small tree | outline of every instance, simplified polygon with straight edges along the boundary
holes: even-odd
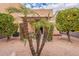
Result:
[[[6,9],[6,12],[10,13],[8,14],[15,13],[20,13],[25,16],[24,17],[23,19],[22,17],[23,21],[23,22],[20,27],[21,27],[21,30],[25,30],[23,32],[24,41],[26,45],[26,39],[28,39],[29,45],[32,55],[35,55],[35,51],[33,46],[33,42],[31,38],[29,36],[28,28],[28,24],[27,15],[30,14],[37,14],[39,17],[39,14],[30,9],[26,7],[26,4],[22,4],[21,3],[20,8],[16,8],[12,7]],[[19,34],[22,35],[22,34],[23,33]]]
[[[35,55],[40,56],[41,53],[43,49],[46,42],[46,41],[50,41],[54,38],[52,38],[53,34],[53,24],[48,22],[48,21],[45,20],[47,19],[39,19],[41,20],[37,21],[30,22],[31,25],[34,30],[34,33],[31,34],[33,34],[31,37],[30,33],[29,35],[32,40],[34,38],[32,37],[33,35],[35,40],[36,40],[37,47],[35,48],[36,52],[35,50]],[[24,34],[24,30],[21,26],[21,36],[22,40],[26,39],[26,36]],[[42,28],[42,29],[41,30],[41,28]]]
[[[35,14],[40,17],[40,15],[32,10],[28,8],[26,8],[26,5],[25,4],[21,5],[21,7],[18,10],[17,8],[13,8],[13,7],[9,8],[7,10],[10,15],[10,13],[20,13],[23,14],[25,16],[22,18],[23,19],[23,23],[22,24],[20,24],[20,38],[21,38],[21,40],[23,40],[25,43],[24,45],[26,45],[26,40],[28,40],[30,49],[33,56],[40,55],[41,52],[44,46],[47,38],[43,38],[42,44],[41,47],[38,53],[39,42],[40,42],[39,40],[40,40],[40,36],[39,35],[41,35],[40,32],[39,28],[37,30],[36,27],[40,27],[41,25],[40,24],[41,24],[41,22],[34,22],[37,23],[37,26],[36,27],[34,27],[36,29],[34,34],[36,34],[37,33],[37,35],[35,35],[35,37],[39,37],[39,39],[38,38],[36,38],[36,41],[37,41],[37,52],[35,50],[33,45],[33,38],[31,38],[31,35],[29,34],[29,31],[28,31],[29,29],[28,29],[28,24],[29,22],[28,22],[27,16],[28,14]],[[45,21],[46,23],[45,24],[43,23],[42,24],[44,24],[44,25],[41,26],[44,26],[44,25],[46,25],[44,28],[44,37],[49,37],[50,35],[48,35],[48,32],[50,33],[51,31],[50,32],[48,31],[48,27],[50,27],[49,25],[50,23],[49,23]],[[52,38],[49,39],[51,40]],[[48,25],[46,25],[47,23]],[[47,28],[46,30],[45,28]],[[47,33],[46,35],[45,33]],[[49,16],[48,17],[49,18]],[[51,28],[53,28],[51,27]],[[50,14],[49,14],[50,15]],[[48,27],[47,26],[48,26]],[[50,30],[50,29],[49,30]],[[39,35],[38,34],[39,34]],[[51,36],[52,37],[52,36]]]
[[[71,41],[70,39],[70,35],[69,32],[72,31],[78,31],[79,27],[79,9],[77,8],[70,8],[68,9],[67,9],[59,11],[56,17],[56,25],[57,29],[61,32],[66,32],[68,37],[68,40]]]
[[[9,40],[11,35],[13,35],[13,33],[17,30],[17,26],[14,24],[13,23],[14,19],[13,16],[9,15],[10,14],[0,13],[0,34],[7,37],[7,40]]]

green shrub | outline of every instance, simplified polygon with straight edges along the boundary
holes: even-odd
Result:
[[[13,34],[17,29],[17,25],[16,25],[12,22],[14,22],[14,20],[13,16],[9,15],[10,14],[0,13],[0,34],[8,38],[6,39],[9,39],[12,34],[13,36]]]
[[[70,8],[68,9],[67,9],[59,11],[56,17],[56,25],[57,29],[61,32],[67,32],[67,34],[69,38],[70,41],[70,39],[69,35],[70,37],[69,32],[72,31],[79,31],[79,9],[77,8]]]
[[[39,31],[39,29],[40,31],[42,27],[44,31],[45,28],[46,29],[48,34],[47,35],[47,41],[51,41],[53,38],[52,39],[53,35],[53,24],[46,20],[47,19],[42,18],[38,21],[33,22],[30,24],[34,27],[32,28],[36,28],[34,29]]]

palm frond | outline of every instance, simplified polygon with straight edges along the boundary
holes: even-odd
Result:
[[[41,16],[39,14],[29,8],[27,8],[25,4],[22,4],[19,9],[12,7],[6,9],[6,12],[10,13],[8,14],[13,13],[22,13],[24,15],[31,14],[35,15],[35,14],[39,16]]]
[[[36,14],[36,15],[40,17],[40,16],[41,15],[36,12],[32,10],[29,11],[34,15]]]
[[[16,8],[10,7],[11,8],[7,8],[6,11],[9,13],[19,13],[20,11],[20,10]]]

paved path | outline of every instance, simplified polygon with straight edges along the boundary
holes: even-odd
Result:
[[[79,32],[70,32],[70,34],[71,36],[79,38]],[[63,34],[65,34],[64,32]]]
[[[48,56],[70,56],[74,55],[75,56],[79,56],[79,38],[71,37],[72,43],[68,42],[67,38],[64,34],[62,37],[64,39],[60,39],[62,38],[58,36],[54,36],[54,37],[53,41],[49,42],[46,42],[46,43],[42,52],[41,55]],[[27,56],[31,55],[30,48],[29,50],[28,41],[25,48],[23,43],[24,42],[22,42],[17,38],[12,38],[12,40],[8,42],[5,41],[5,39],[1,40],[0,41],[0,55],[3,56],[12,56],[10,55],[14,56],[12,55],[23,56]],[[36,44],[34,43],[35,48],[36,46]],[[34,42],[35,42],[35,41],[34,40]]]

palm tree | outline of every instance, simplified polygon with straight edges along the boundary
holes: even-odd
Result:
[[[35,33],[34,34],[37,34],[35,36],[36,37],[36,44],[37,44],[37,47],[35,52],[34,46],[33,46],[33,41],[32,41],[32,38],[30,36],[28,31],[29,29],[28,29],[28,20],[27,20],[27,15],[30,14],[30,13],[34,15],[37,14],[40,17],[40,15],[32,10],[31,10],[29,8],[26,8],[26,4],[21,5],[21,7],[18,9],[17,8],[13,8],[13,7],[9,8],[7,10],[8,13],[11,14],[11,13],[14,13],[17,12],[17,13],[20,13],[24,15],[24,18],[23,18],[23,23],[20,25],[21,28],[20,29],[21,31],[20,31],[21,34],[20,35],[21,35],[21,40],[23,40],[24,39],[25,40],[25,43],[26,43],[26,40],[25,39],[27,39],[29,43],[29,47],[30,47],[30,49],[33,56],[36,56],[36,55],[39,56],[41,53],[44,47],[46,40],[49,38],[49,34],[52,34],[52,30],[51,30],[51,33],[50,33],[50,29],[53,29],[53,25],[51,26],[50,23],[44,19],[41,20],[40,18],[40,21],[37,22],[35,22],[32,25],[35,28]],[[43,36],[41,35],[41,33],[40,33],[40,29],[42,25],[44,30]],[[48,13],[48,19],[51,18],[49,17],[50,16],[50,12]],[[42,37],[42,43],[40,44],[41,41],[41,37]],[[43,22],[42,20],[44,20]],[[51,39],[52,39],[52,38]],[[26,44],[25,45],[26,45]]]
[[[45,45],[46,41],[50,41],[49,40],[51,41],[52,40],[52,36],[53,32],[52,34],[53,30],[53,24],[48,22],[49,21],[45,21],[47,20],[43,18],[38,21],[30,24],[34,27],[35,31],[36,36],[35,34],[37,45],[36,55],[39,56],[40,56],[41,53]],[[43,28],[43,32],[42,34],[40,28]]]
[[[29,44],[32,55],[35,55],[35,50],[33,46],[33,42],[31,38],[29,36],[28,27],[27,14],[33,13],[31,14],[38,14],[36,15],[41,16],[39,14],[35,12],[28,8],[26,8],[26,4],[21,4],[21,7],[19,9],[11,7],[6,10],[9,14],[14,13],[20,13],[24,15],[23,22],[23,24],[22,24],[20,29],[24,31],[24,35],[22,32],[21,35],[22,33],[25,37],[25,39],[28,39]]]

